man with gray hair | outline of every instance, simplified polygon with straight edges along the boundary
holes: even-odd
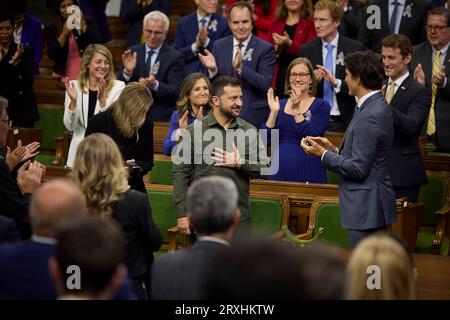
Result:
[[[169,19],[165,14],[159,11],[153,11],[144,16],[143,29],[143,33],[146,43],[133,46],[124,52],[122,56],[122,63],[118,75],[118,79],[126,82],[135,81],[144,85],[150,89],[154,100],[154,104],[150,110],[149,114],[153,121],[169,121],[172,113],[175,109],[178,96],[178,91],[185,76],[184,65],[184,59],[181,53],[164,43],[169,29]]]
[[[152,298],[159,300],[195,300],[204,299],[204,286],[207,272],[209,265],[219,251],[227,249],[233,237],[234,231],[240,219],[240,212],[237,206],[238,196],[236,185],[231,179],[218,176],[211,176],[197,179],[188,189],[186,200],[188,216],[192,227],[197,234],[197,240],[193,246],[188,249],[165,255],[155,261],[152,272]]]

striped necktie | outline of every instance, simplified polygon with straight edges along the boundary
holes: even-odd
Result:
[[[432,95],[431,106],[428,119],[427,128],[427,135],[431,136],[432,135],[436,132],[435,117],[435,100],[438,88],[436,84],[432,83]],[[434,60],[433,59],[432,75],[434,75],[440,72],[441,68],[441,51],[437,51]]]

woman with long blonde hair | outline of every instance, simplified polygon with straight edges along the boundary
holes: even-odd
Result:
[[[73,136],[70,145],[67,162],[67,166],[72,167],[73,161],[78,144],[84,137],[89,119],[95,115],[107,109],[117,98],[125,86],[124,82],[116,80],[114,71],[112,54],[105,46],[97,44],[91,44],[86,49],[82,58],[81,69],[78,80],[72,81],[66,81],[65,110],[64,113],[64,124],[69,131],[73,131]]]
[[[127,177],[128,172],[116,143],[108,135],[97,133],[86,138],[79,144],[70,177],[79,185],[86,198],[87,206],[90,214],[108,218],[112,218],[120,224],[127,239],[125,262],[129,275],[132,280],[134,291],[139,298],[149,297],[150,279],[150,271],[154,259],[153,252],[159,250],[162,241],[160,233],[152,220],[151,209],[146,195],[129,189]]]
[[[138,83],[129,83],[123,90],[117,100],[104,112],[98,114],[89,120],[86,136],[96,132],[101,132],[110,136],[117,144],[125,161],[129,165],[130,174],[129,183],[132,189],[146,193],[143,176],[149,172],[153,166],[153,123],[148,116],[149,109],[153,103],[153,99],[149,90]]]

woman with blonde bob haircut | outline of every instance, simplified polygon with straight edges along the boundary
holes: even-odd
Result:
[[[86,132],[86,136],[96,132],[104,133],[108,135],[115,141],[119,148],[122,155],[129,167],[130,173],[129,182],[131,189],[137,190],[146,193],[143,176],[149,172],[153,166],[153,123],[148,116],[149,109],[153,103],[153,99],[149,90],[138,83],[129,83],[123,90],[117,100],[106,111],[99,114],[90,119]]]
[[[415,280],[413,263],[405,249],[398,241],[386,234],[381,233],[370,236],[360,242],[354,251],[349,261],[347,268],[347,295],[349,299],[356,300],[411,300],[415,299]],[[368,288],[371,284],[375,288]],[[368,278],[373,274],[373,279]]]
[[[120,224],[127,239],[127,245],[125,251],[125,264],[133,284],[134,291],[138,297],[144,299],[149,296],[149,292],[145,292],[143,287],[150,288],[150,271],[154,259],[153,252],[159,250],[162,242],[160,232],[152,220],[151,209],[146,195],[139,192],[129,190],[127,178],[128,173],[117,145],[110,137],[101,133],[96,133],[86,138],[79,144],[74,162],[73,170],[70,175],[74,182],[79,185],[86,198],[87,206],[90,214],[96,215],[106,218],[112,218]]]
[[[78,80],[72,81],[66,81],[66,92],[65,99],[64,124],[68,130],[74,132],[70,145],[67,162],[67,166],[72,167],[73,161],[78,144],[84,137],[89,119],[95,115],[107,109],[117,98],[125,86],[124,82],[116,80],[114,71],[112,54],[105,46],[97,44],[91,44],[86,49],[82,58],[81,69]]]

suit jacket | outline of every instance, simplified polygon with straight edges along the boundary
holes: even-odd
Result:
[[[0,243],[11,242],[19,241],[20,239],[20,235],[16,227],[16,225],[13,219],[7,217],[2,215],[0,215]]]
[[[364,14],[365,8],[363,3],[355,0],[349,0],[348,4],[348,8],[346,12],[344,12],[343,17],[340,24],[338,29],[339,33],[347,37],[352,39],[356,39],[359,31],[361,27],[362,27],[364,23],[363,19],[365,15]]]
[[[153,0],[149,6],[143,7],[140,5],[138,5],[136,0],[121,0],[120,19],[125,22],[129,24],[128,30],[127,41],[127,47],[137,45],[141,42],[140,39],[142,34],[143,24],[143,19],[147,13],[157,10],[161,11],[167,15],[169,11],[170,7],[170,0]]]
[[[152,94],[154,101],[153,105],[150,110],[150,117],[155,121],[160,121],[169,122],[172,113],[176,108],[176,102],[181,84],[185,76],[183,56],[176,50],[164,43],[163,44],[154,63],[160,63],[156,78],[159,82],[159,86],[158,91],[152,90]],[[146,58],[145,49],[145,44],[130,47],[132,53],[137,52],[137,63],[133,73],[129,80],[126,81],[123,75],[124,65],[121,65],[118,75],[118,79],[127,82],[137,81],[142,77],[147,77],[145,63]]]
[[[364,230],[378,228],[392,224],[396,222],[396,207],[395,198],[387,167],[387,158],[394,136],[394,125],[392,113],[381,93],[376,93],[368,98],[362,105],[359,112],[355,115],[346,131],[338,154],[328,151],[323,155],[323,165],[328,169],[339,174],[339,187],[341,223],[344,228],[356,230]]]
[[[153,166],[153,122],[147,117],[142,127],[138,130],[139,140],[136,142],[136,136],[129,138],[124,137],[119,131],[112,117],[112,110],[106,110],[106,111],[98,114],[89,120],[85,135],[87,136],[93,133],[99,132],[110,136],[117,144],[124,160],[135,159],[135,163],[141,168],[137,169],[131,170],[129,179],[130,187],[133,189],[146,193],[145,186],[143,180],[143,176],[149,172]]]
[[[39,119],[36,100],[33,90],[34,76],[34,63],[33,51],[31,47],[25,47],[24,52],[17,66],[9,63],[16,51],[17,45],[12,42],[8,52],[0,62],[0,95],[9,100],[8,109],[8,115],[14,126],[32,127],[33,123]]]
[[[89,100],[89,94],[81,90],[78,80],[71,81],[77,92],[77,103],[76,110],[73,112],[69,110],[69,106],[71,100],[66,91],[65,98],[65,108],[63,120],[65,126],[69,131],[73,131],[73,136],[70,144],[67,162],[67,166],[72,167],[78,145],[84,137],[88,122]],[[106,99],[106,108],[110,106],[119,96],[125,85],[123,81],[114,80],[113,86]],[[100,104],[97,99],[94,115],[100,112]]]
[[[267,91],[270,86],[275,66],[275,52],[272,45],[252,34],[251,38],[243,55],[249,57],[244,59],[242,71],[238,78],[242,81],[243,101],[243,107],[239,117],[244,120],[254,125],[257,129],[261,128],[263,123],[267,120],[269,109],[267,102]],[[233,72],[232,62],[233,60],[233,35],[216,41],[214,45],[212,53],[216,60],[218,68],[218,72],[217,76],[221,75],[232,76]]]
[[[435,113],[436,135],[436,140],[438,151],[446,152],[450,152],[450,104],[450,50],[448,50],[444,60],[445,72],[447,81],[446,86],[442,88],[438,88],[435,100]],[[431,89],[432,63],[432,48],[428,41],[413,47],[413,60],[410,66],[410,73],[412,74],[418,64],[421,63],[425,76],[425,86]]]
[[[153,252],[159,250],[162,240],[159,230],[155,225],[152,218],[151,208],[146,195],[135,191],[128,191],[121,194],[120,199],[116,204],[111,207],[113,211],[112,216],[121,226],[126,239],[125,260],[125,264],[127,267],[130,278],[136,278],[147,274],[150,275],[151,270],[154,258]]]
[[[191,247],[185,250],[177,251],[172,254],[167,254],[157,259],[153,267],[152,274],[152,298],[158,300],[198,300],[205,299],[205,294],[204,290],[206,275],[210,264],[221,250],[225,250],[229,247],[217,242],[204,240],[199,240]]]
[[[348,88],[344,80],[345,78],[345,67],[344,63],[336,60],[335,77],[341,80],[341,87],[340,91],[336,96],[337,101],[341,115],[346,126],[348,125],[352,118],[356,103],[353,97],[348,94]],[[326,65],[323,60],[322,47],[322,39],[317,38],[301,46],[300,51],[300,55],[309,59],[314,67],[318,64],[324,66]],[[348,38],[340,34],[339,35],[338,44],[336,54],[343,57],[350,53],[364,50],[364,46],[359,42]],[[317,83],[317,92],[316,97],[323,98],[323,80]]]
[[[196,37],[199,31],[197,16],[197,11],[196,11],[179,19],[176,26],[175,41],[175,49],[181,52],[184,57],[186,75],[195,72],[207,73],[207,69],[199,62],[198,54],[194,54],[191,49],[192,44],[196,42]],[[231,35],[231,32],[228,26],[228,21],[215,12],[211,17],[208,26],[208,32],[209,42],[206,48],[210,51],[212,51],[213,44],[215,40]],[[200,53],[204,53],[204,49],[202,46]]]
[[[427,184],[428,182],[424,164],[423,163],[418,141],[421,129],[427,117],[429,111],[431,100],[431,94],[430,89],[424,87],[415,82],[410,75],[403,82],[396,92],[390,103],[394,121],[394,139],[387,160],[387,165],[391,180],[394,187],[412,187]],[[382,91],[386,93],[387,80]]]
[[[33,48],[34,54],[34,72],[37,76],[39,73],[39,63],[42,57],[42,51],[43,47],[42,38],[42,24],[40,20],[32,16],[25,12],[24,17],[22,30],[21,43],[28,45]]]
[[[314,26],[314,20],[310,17],[306,19],[301,18],[297,24],[294,37],[293,37],[291,46],[285,49],[286,52],[292,56],[297,57],[300,47],[304,44],[316,38],[316,32]],[[272,36],[273,32],[283,36],[285,30],[286,24],[286,19],[276,19],[272,25],[269,31],[270,36],[269,41],[270,43],[275,44]],[[275,68],[274,77],[272,82],[272,86],[275,87],[278,71],[280,61],[277,58],[277,63]]]
[[[99,32],[100,38],[99,42],[104,43],[110,41],[112,38],[107,19],[105,12],[106,6],[109,0],[79,0],[80,7],[84,15],[87,16],[93,17],[96,23]]]
[[[427,13],[432,7],[430,0],[406,0],[404,9],[399,28],[399,33],[408,36],[414,46],[426,40],[425,24],[427,19]],[[381,42],[384,37],[390,35],[389,26],[389,15],[388,6],[391,1],[383,0],[373,0],[369,2],[368,6],[375,5],[379,7],[381,12],[381,29],[368,29],[366,23],[363,24],[358,35],[358,40],[362,42],[367,47],[376,52],[381,52]],[[368,21],[370,15],[366,12],[364,22]],[[412,10],[407,11],[407,7]]]

